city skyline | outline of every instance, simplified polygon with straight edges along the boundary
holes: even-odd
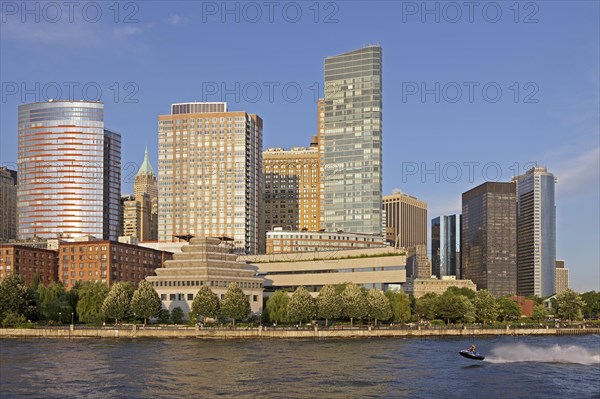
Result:
[[[54,34],[49,35],[45,24],[26,26],[11,19],[2,24],[2,68],[5,100],[1,108],[0,164],[16,164],[16,105],[36,100],[35,92],[21,101],[21,83],[26,82],[29,89],[56,81],[66,92],[65,82],[79,82],[79,90],[86,82],[97,82],[102,88],[107,111],[107,125],[125,133],[123,147],[148,144],[152,164],[157,165],[156,115],[163,114],[171,102],[201,100],[220,101],[221,83],[232,89],[237,81],[248,93],[228,96],[232,110],[251,110],[265,118],[264,148],[302,146],[316,130],[315,114],[316,99],[309,87],[322,81],[322,60],[327,56],[353,50],[368,42],[379,42],[385,49],[384,112],[383,194],[397,187],[428,202],[430,215],[452,214],[460,211],[460,194],[486,180],[509,181],[511,177],[524,173],[530,161],[547,167],[561,180],[557,187],[557,256],[570,265],[572,287],[579,290],[598,289],[598,120],[598,26],[592,19],[599,12],[597,3],[578,4],[566,9],[555,4],[541,3],[536,24],[513,23],[511,10],[504,10],[504,19],[495,25],[482,20],[480,15],[473,24],[463,20],[455,23],[427,21],[423,24],[418,16],[403,15],[400,5],[383,14],[379,4],[366,8],[356,4],[339,4],[335,24],[314,23],[309,9],[304,10],[305,19],[295,25],[279,19],[275,24],[254,24],[249,31],[249,22],[223,23],[211,16],[205,23],[193,4],[176,5],[167,16],[150,3],[140,3],[137,24],[119,25],[102,20],[99,24],[52,24]],[[469,81],[498,83],[504,92],[501,102],[483,100],[479,89],[473,103],[464,98],[452,104],[447,83]],[[202,44],[202,54],[194,55],[174,39],[183,34],[199,34],[210,28],[216,41]],[[254,50],[257,63],[240,67],[232,60],[240,54],[251,54],[246,41],[263,41],[268,45]],[[304,95],[295,103],[282,98],[281,89],[286,82],[299,83]],[[52,54],[59,45],[81,53],[81,65],[69,66],[67,60]],[[182,55],[178,76],[168,72],[172,62],[155,58],[163,50],[166,59],[176,54]],[[440,82],[439,103],[433,95],[409,94],[424,83],[431,89]],[[351,33],[358,21],[366,27],[382,27],[374,37]],[[263,89],[263,99],[251,104],[250,82],[257,82]],[[139,152],[123,153],[124,171],[131,163],[139,166]],[[24,61],[33,54],[46,60],[44,71]],[[266,82],[279,82],[273,103],[268,101]],[[122,39],[108,44],[97,40],[100,31]],[[131,184],[125,172],[122,193],[131,192]],[[120,63],[116,73],[105,60],[93,66],[100,58]],[[231,39],[243,30],[245,41],[237,43]],[[405,29],[412,33],[407,41],[399,39]],[[8,95],[16,82],[19,94]],[[516,83],[521,95],[515,103]],[[124,102],[127,95],[138,103]],[[539,102],[523,102],[526,96]],[[397,24],[386,23],[393,19],[402,21]],[[65,36],[76,38],[65,44]],[[320,21],[329,13],[321,12]],[[514,146],[518,139],[525,145]]]

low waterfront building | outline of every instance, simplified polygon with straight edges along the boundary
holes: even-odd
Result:
[[[104,240],[94,240],[90,238],[86,241],[79,240],[71,242],[61,242],[59,246],[59,279],[68,290],[78,282],[91,281],[105,283],[109,286],[116,282],[130,282],[135,289],[139,282],[154,274],[155,270],[163,266],[164,262],[172,258],[172,254],[169,252],[156,250],[126,243]]]
[[[265,288],[271,291],[283,289],[294,290],[299,286],[303,286],[315,296],[324,285],[351,282],[365,287],[383,290],[403,284],[406,280],[406,256],[404,250],[386,247],[384,248],[371,248],[348,250],[301,252],[290,254],[277,254],[250,256],[242,256],[238,259],[254,266],[259,274],[265,278]]]
[[[304,252],[325,251],[385,247],[388,246],[384,237],[380,235],[353,233],[342,232],[284,231],[280,228],[276,228],[275,230],[267,233],[267,239],[266,254],[300,253]]]
[[[0,246],[0,282],[10,274],[15,273],[22,275],[27,284],[31,283],[37,274],[41,283],[47,285],[57,280],[58,268],[58,259],[56,251],[47,249],[15,244],[4,244]]]
[[[408,294],[412,294],[415,298],[419,298],[429,293],[442,294],[450,287],[467,288],[476,291],[477,287],[471,280],[458,280],[453,277],[455,276],[446,276],[441,279],[433,278],[428,279],[424,278],[411,279],[407,281],[405,285],[403,285],[403,290]]]
[[[263,294],[263,278],[257,277],[254,269],[248,267],[245,262],[237,261],[233,243],[225,238],[208,238],[192,238],[188,244],[181,247],[181,252],[173,255],[173,259],[165,262],[163,267],[156,270],[156,275],[147,278],[152,284],[162,300],[163,307],[171,311],[176,307],[180,307],[186,316],[190,311],[195,295],[202,286],[207,286],[222,299],[231,283],[236,283],[248,297],[252,313],[257,314],[262,313]]]

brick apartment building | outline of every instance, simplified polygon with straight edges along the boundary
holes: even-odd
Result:
[[[59,269],[58,278],[68,290],[79,281],[99,281],[110,285],[116,282],[129,281],[134,288],[148,276],[155,275],[154,270],[162,267],[165,260],[173,259],[171,253],[119,242],[107,241],[89,241],[85,242],[62,242],[59,247]]]
[[[58,258],[57,251],[14,244],[4,244],[0,246],[0,282],[9,274],[14,272],[22,275],[26,283],[30,283],[37,273],[40,278],[40,282],[46,285],[57,280],[58,268]]]

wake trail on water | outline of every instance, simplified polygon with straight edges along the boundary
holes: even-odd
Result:
[[[492,363],[532,362],[557,363],[569,363],[587,365],[600,365],[600,352],[589,350],[584,347],[573,345],[555,345],[548,347],[541,347],[531,346],[521,343],[511,345],[501,345],[492,349],[492,351],[486,357],[485,361]]]

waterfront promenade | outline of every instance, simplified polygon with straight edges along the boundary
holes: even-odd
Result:
[[[455,336],[460,337],[483,336],[569,335],[600,334],[600,328],[579,326],[578,328],[524,328],[512,326],[501,328],[434,328],[428,327],[418,328],[370,328],[366,326],[357,327],[327,328],[304,327],[298,328],[245,327],[231,328],[168,327],[144,327],[132,326],[102,327],[95,328],[74,326],[43,328],[0,329],[0,338],[188,338],[211,339],[273,339],[312,338],[358,338],[381,337],[436,337]]]

